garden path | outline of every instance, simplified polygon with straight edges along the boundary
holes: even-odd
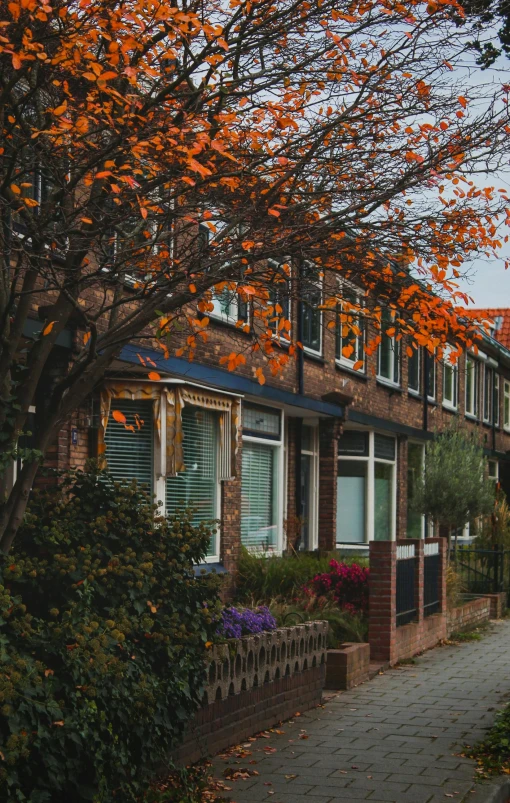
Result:
[[[443,803],[450,799],[472,803],[485,797],[473,783],[475,762],[459,756],[465,743],[473,744],[493,722],[496,709],[503,705],[510,693],[510,620],[494,623],[481,640],[431,650],[409,665],[388,671],[352,690],[336,694],[322,707],[295,717],[265,738],[258,738],[249,746],[252,755],[214,759],[216,775],[224,780],[226,775],[243,768],[257,771],[259,775],[227,783],[232,790],[229,794],[235,803],[305,803],[344,803],[355,801],[395,803]]]

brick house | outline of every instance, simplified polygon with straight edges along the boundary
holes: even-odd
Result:
[[[219,519],[220,525],[210,545],[208,563],[228,571],[234,567],[241,543],[254,550],[277,553],[290,544],[299,549],[364,549],[369,541],[424,536],[424,518],[408,510],[414,478],[421,469],[426,441],[454,419],[478,435],[488,455],[490,475],[510,492],[510,349],[492,337],[484,336],[477,353],[463,354],[457,364],[439,363],[421,350],[408,357],[403,343],[385,335],[375,354],[363,355],[363,336],[347,335],[354,350],[348,359],[342,356],[342,333],[336,328],[336,311],[316,309],[321,295],[306,302],[291,301],[288,313],[304,347],[296,360],[289,360],[281,374],[260,385],[254,371],[261,364],[255,357],[231,373],[219,361],[226,352],[245,349],[253,335],[235,325],[242,316],[249,322],[250,312],[238,299],[224,295],[214,301],[208,338],[192,362],[131,343],[123,351],[103,386],[62,430],[49,460],[59,467],[82,465],[88,456],[105,455],[110,470],[117,479],[136,479],[148,485],[168,515],[183,502],[193,502],[198,519]],[[157,366],[161,381],[148,382],[139,356]],[[113,419],[116,409],[125,415],[132,431]],[[361,356],[365,362],[359,371],[352,368]]]

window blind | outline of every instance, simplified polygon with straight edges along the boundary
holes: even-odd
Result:
[[[276,521],[275,486],[276,474],[274,465],[275,455],[275,448],[269,445],[245,442],[243,443],[242,462],[241,534],[242,543],[248,548],[253,549],[268,550],[275,549],[277,545],[277,526]]]
[[[193,507],[193,523],[197,524],[202,521],[214,520],[217,516],[216,502],[217,496],[217,447],[218,439],[217,430],[218,422],[216,413],[199,407],[185,406],[182,412],[183,451],[185,470],[176,476],[166,478],[166,516],[174,516],[178,508]],[[216,554],[215,539],[212,539],[208,555]]]
[[[153,421],[152,402],[140,400],[122,400],[113,400],[105,436],[106,456],[108,470],[116,481],[124,481],[128,483],[135,479],[152,493],[153,489]],[[126,418],[126,425],[134,427],[134,432],[126,429],[124,425],[114,420],[111,414],[116,410],[120,411]],[[143,423],[138,430],[137,420]]]

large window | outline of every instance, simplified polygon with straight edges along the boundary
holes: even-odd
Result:
[[[301,275],[301,313],[302,343],[305,350],[318,354],[322,354],[322,311],[319,306],[322,304],[322,286],[320,278],[318,276],[318,268],[311,263],[305,263]]]
[[[510,430],[510,382],[506,380],[504,382],[504,415],[503,422],[505,430]]]
[[[342,301],[339,305],[337,322],[336,349],[336,360],[341,364],[351,368],[356,364],[357,370],[365,370],[364,347],[364,322],[362,313],[360,309],[363,303],[363,297],[360,291],[344,284],[341,291]]]
[[[178,508],[193,508],[193,522],[217,520],[219,512],[220,488],[217,472],[219,427],[218,414],[204,408],[185,405],[182,412],[183,458],[185,470],[174,476],[155,482],[155,465],[160,464],[159,445],[154,432],[154,406],[153,401],[114,399],[105,435],[106,457],[108,468],[116,481],[131,482],[134,478],[151,493],[156,492],[162,504],[161,513],[172,517]],[[218,535],[214,533],[208,551],[208,557],[217,559],[219,555]],[[126,424],[117,422],[112,415],[116,410],[126,418]]]
[[[336,535],[337,543],[346,544],[366,543],[371,540],[392,540],[395,536],[395,485],[396,443],[394,438],[372,432],[347,430],[339,440],[339,454],[337,488],[337,512]]]
[[[299,549],[311,550],[316,548],[318,541],[318,486],[319,482],[318,471],[318,426],[303,425],[301,432],[301,535],[299,543]]]
[[[422,476],[424,468],[424,446],[418,443],[408,442],[407,479],[407,537],[412,538],[422,538],[424,533],[424,516],[412,509],[412,505],[418,480]]]
[[[494,381],[493,394],[494,392],[493,406],[494,422],[497,427],[499,427],[500,421],[500,377],[498,373],[494,373]]]
[[[456,411],[458,404],[458,366],[457,362],[452,362],[453,349],[449,346],[445,348],[443,358],[443,406]]]
[[[397,340],[396,331],[396,327],[393,319],[393,315],[389,310],[385,309],[382,314],[381,325],[381,342],[378,349],[378,363],[377,374],[378,378],[391,384],[398,385],[400,381],[400,340]]]
[[[427,373],[427,397],[429,401],[435,401],[437,389],[437,372],[435,354],[430,354],[428,350],[424,350],[423,354],[426,361]]]
[[[152,494],[154,481],[154,448],[153,405],[151,401],[114,400],[112,404],[112,409],[105,434],[106,458],[109,471],[115,480],[121,482],[130,482],[134,479]],[[115,411],[119,412],[126,418],[126,424],[118,422],[112,417]]]
[[[248,323],[248,305],[246,301],[243,301],[236,289],[231,287],[227,287],[219,293],[214,293],[212,299],[213,309],[210,315],[226,323],[236,324],[240,321]]]
[[[466,355],[466,370],[465,393],[465,413],[469,416],[478,417],[479,376],[479,362],[469,355]]]
[[[174,477],[168,477],[166,481],[166,516],[173,516],[177,509],[189,507],[193,509],[193,522],[197,524],[202,521],[211,521],[218,517],[218,501],[217,462],[218,422],[216,413],[202,408],[185,406],[182,413],[183,452],[185,471]],[[218,555],[217,539],[215,535],[211,540],[208,553],[209,557]]]
[[[282,425],[280,412],[269,408],[247,405],[243,405],[243,435],[241,501],[241,541],[250,551],[272,552],[281,550],[282,499],[283,491],[281,486],[282,470]]]

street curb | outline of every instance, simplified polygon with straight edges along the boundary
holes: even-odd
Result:
[[[510,779],[504,781],[499,785],[491,784],[481,785],[476,788],[475,794],[468,793],[464,799],[468,803],[506,803],[510,798]]]

